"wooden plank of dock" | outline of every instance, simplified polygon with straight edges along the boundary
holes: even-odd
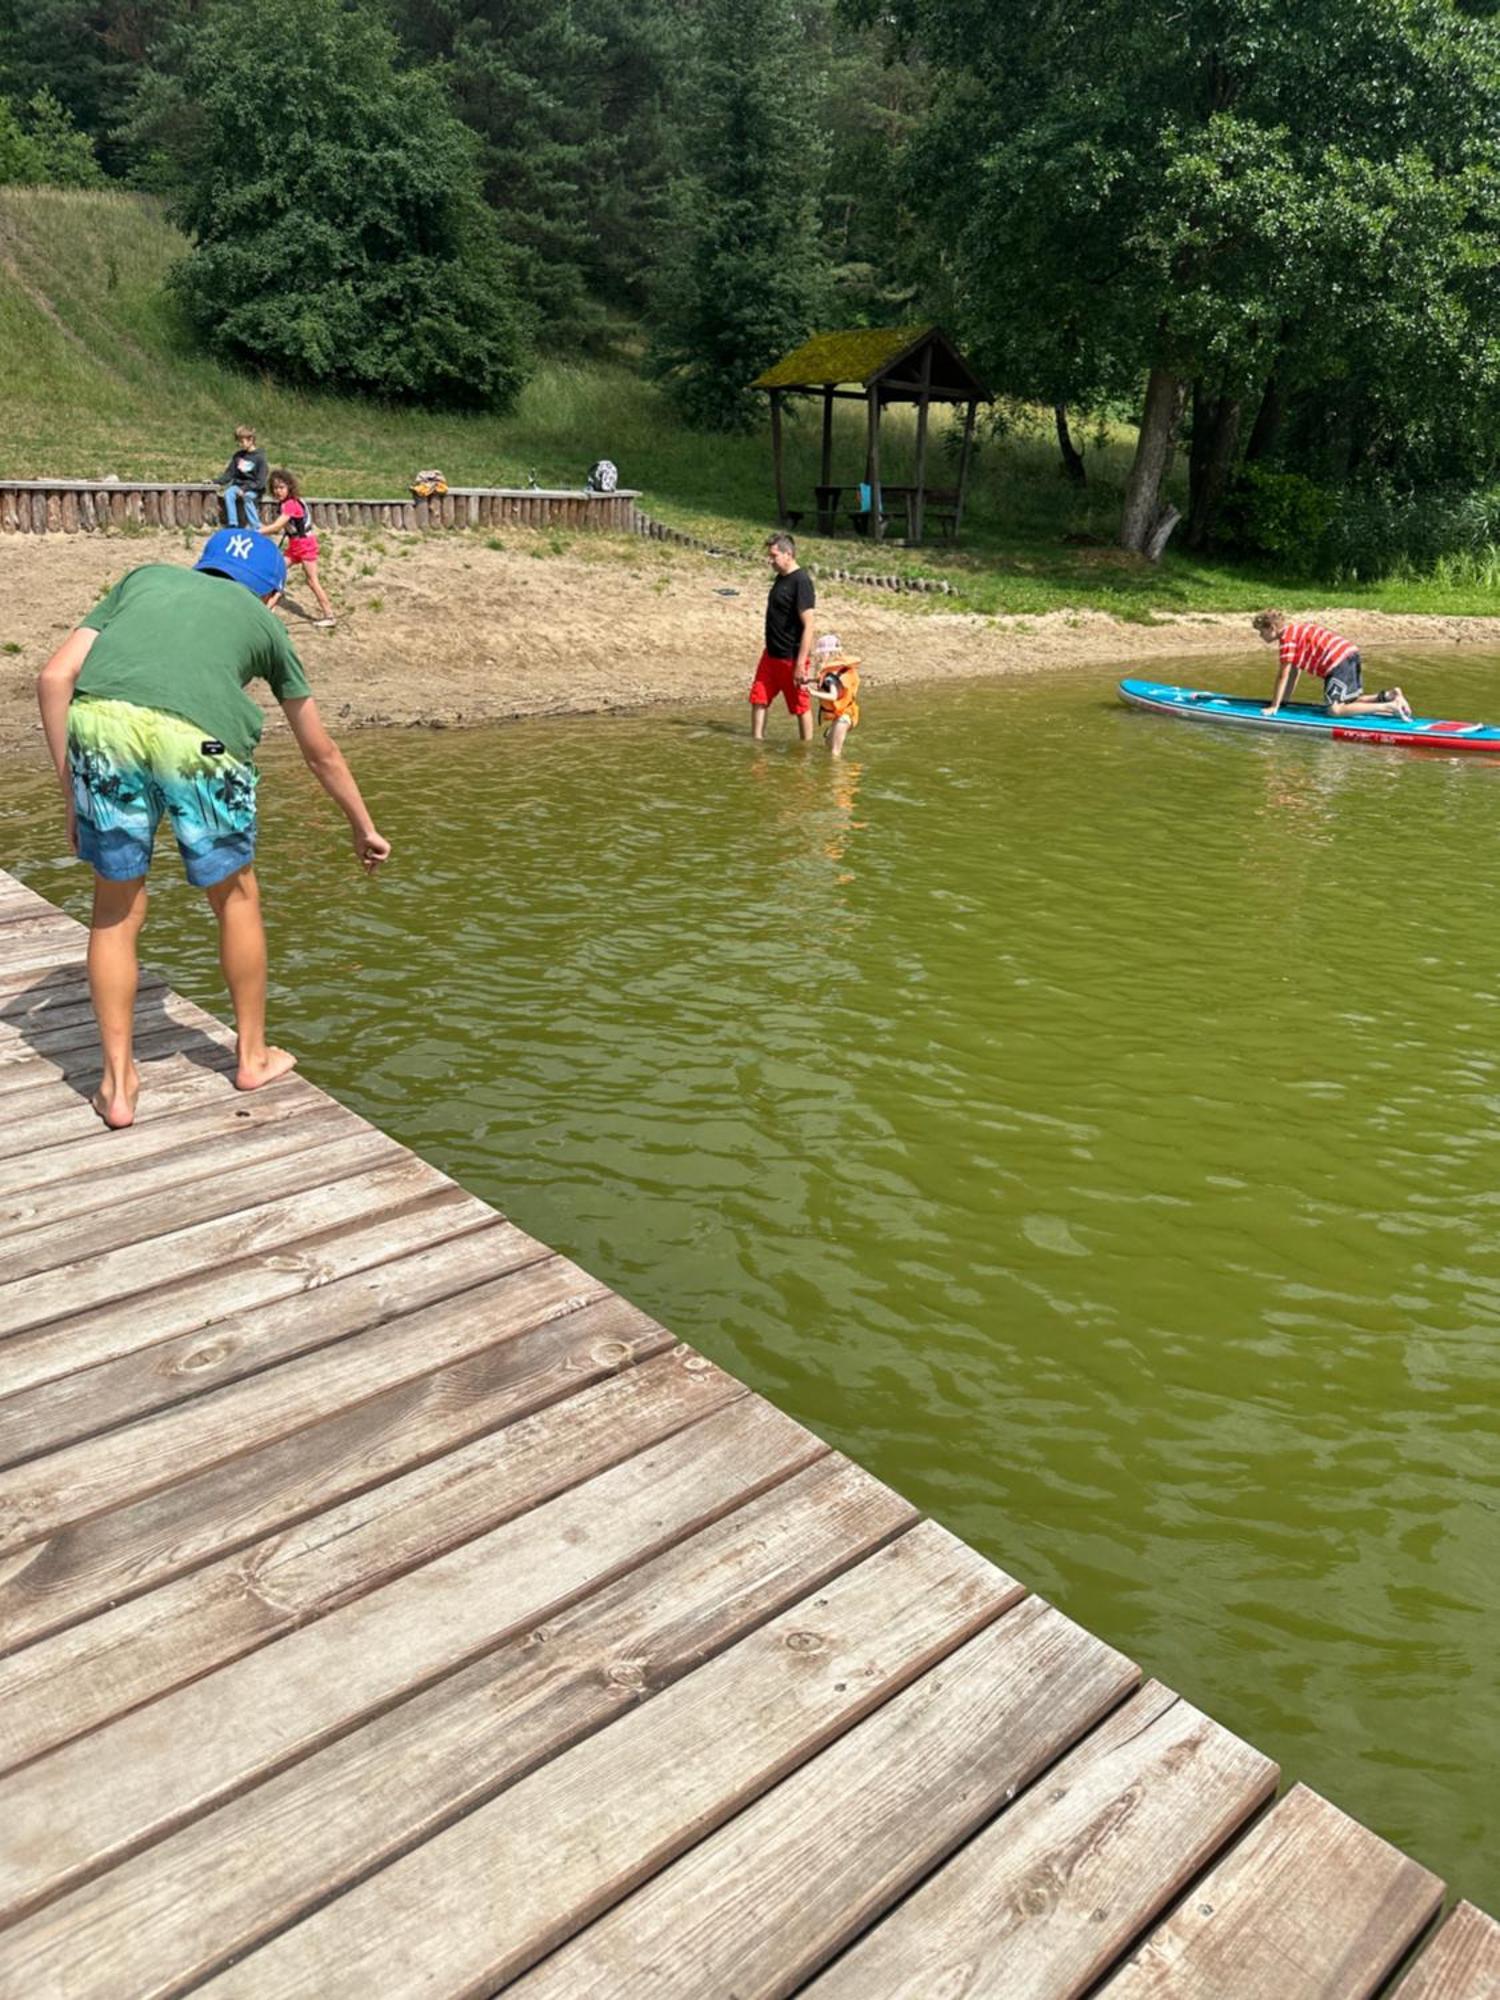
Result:
[[[1271,1809],[1277,1767],[961,1543],[627,1303],[298,1076],[246,1099],[231,1088],[227,1031],[151,974],[142,984],[143,1115],[129,1132],[105,1134],[86,1102],[98,1074],[79,926],[0,873],[0,1993],[38,2000],[458,1995],[685,2000],[815,1993],[823,2000],[1054,2000],[1095,1991],[1117,2000],[1347,2000],[1376,1993],[1423,1937],[1443,1894],[1437,1879],[1299,1785]],[[1500,1929],[1463,1904],[1408,1973],[1399,2000],[1497,2000]]]
[[[1463,1901],[1453,1910],[1436,1938],[1395,1993],[1392,2000],[1500,2000],[1500,1925],[1473,1905]]]

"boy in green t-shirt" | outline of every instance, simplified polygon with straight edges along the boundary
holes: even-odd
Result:
[[[189,882],[204,889],[220,925],[220,958],[237,1020],[237,1087],[257,1089],[293,1069],[296,1057],[265,1042],[266,946],[253,863],[256,833],[254,754],[264,719],[244,684],[263,677],[276,695],[309,769],[349,820],[357,859],[372,874],[390,854],[390,844],[376,829],[346,762],[321,722],[300,662],[281,623],[264,606],[284,583],[284,559],[271,541],[244,528],[213,534],[193,570],[150,564],[128,573],[56,651],[39,675],[38,696],[47,744],[67,801],[69,844],[96,872],[87,969],[103,1050],[103,1078],[92,1102],[107,1126],[132,1124],[140,1085],[132,1054],[138,935],[147,912],[145,883],[158,822],[169,817]]]

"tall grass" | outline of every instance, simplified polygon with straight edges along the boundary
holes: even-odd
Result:
[[[197,349],[164,284],[186,245],[148,196],[2,188],[0,208],[0,476],[206,477],[224,463],[237,422],[254,422],[267,450],[329,496],[389,495],[404,489],[416,467],[439,464],[454,484],[579,484],[593,459],[609,456],[658,516],[725,546],[753,549],[774,518],[774,494],[768,437],[710,437],[684,430],[661,394],[630,362],[543,357],[515,409],[503,416],[446,414],[300,391],[216,364]],[[1133,437],[1118,427],[1089,447],[1089,485],[1081,492],[1062,479],[1049,417],[1014,414],[1004,436],[981,438],[972,468],[962,547],[903,550],[852,536],[804,544],[821,562],[945,576],[966,608],[1031,613],[1088,605],[1136,618],[1161,610],[1246,609],[1272,597],[1291,607],[1326,602],[1331,578],[1290,582],[1272,571],[1173,552],[1155,569],[1110,547]],[[792,404],[786,439],[786,497],[810,519],[820,451],[820,405]],[[1421,590],[1431,609],[1490,610],[1495,575],[1474,556],[1430,572]],[[915,465],[912,411],[894,408],[882,426],[882,470],[889,483],[909,483]],[[836,405],[834,476],[852,484],[863,476],[865,407]],[[929,447],[929,483],[956,483],[956,418],[935,416]],[[1403,603],[1406,585],[1339,586],[1345,601]]]

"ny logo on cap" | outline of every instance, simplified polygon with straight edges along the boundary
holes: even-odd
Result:
[[[241,534],[231,537],[228,545],[230,553],[239,560],[248,560],[252,552],[254,545],[252,538],[248,535]]]

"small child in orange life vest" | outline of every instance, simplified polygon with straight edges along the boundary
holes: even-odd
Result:
[[[840,756],[848,734],[859,723],[859,660],[845,653],[837,635],[827,633],[817,641],[813,652],[809,682],[819,703],[819,715],[831,756]]]

